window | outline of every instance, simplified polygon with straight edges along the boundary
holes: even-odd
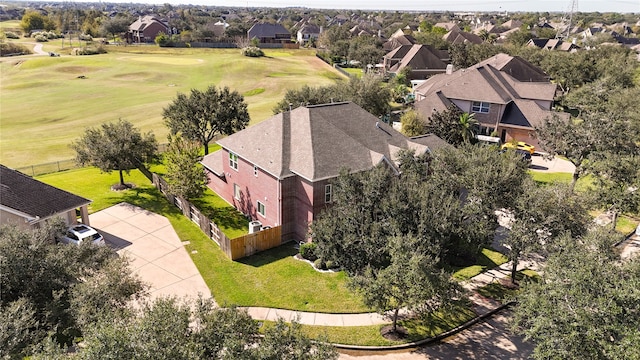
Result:
[[[229,166],[234,169],[237,170],[238,170],[238,156],[235,154],[231,152],[229,152]]]
[[[265,205],[259,201],[257,201],[257,211],[261,216],[266,217],[266,214]]]
[[[241,200],[241,190],[239,185],[234,183],[234,198],[237,200]]]
[[[255,164],[254,166],[254,176],[257,177],[258,175],[258,168]]]
[[[490,105],[490,103],[484,102],[478,102],[474,101],[473,103],[472,101],[472,111],[478,113],[489,113]]]
[[[325,186],[325,203],[330,203],[332,200],[332,184],[331,186],[330,184]]]

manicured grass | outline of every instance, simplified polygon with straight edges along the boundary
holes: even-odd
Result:
[[[402,341],[392,341],[384,338],[381,334],[381,330],[385,325],[355,326],[319,326],[301,325],[302,331],[311,338],[341,344],[368,346],[385,346],[401,344],[433,337],[452,329],[472,319],[475,315],[468,306],[458,305],[450,309],[442,311],[437,311],[424,316],[426,317],[399,321],[398,325],[403,327],[407,330],[408,334],[407,338]],[[263,325],[263,329],[266,327],[273,326],[273,322],[266,321]]]
[[[191,240],[191,247],[197,251],[192,257],[205,281],[210,287],[217,302],[224,305],[255,306],[262,306],[314,312],[327,312],[356,313],[369,311],[360,298],[347,288],[346,274],[342,272],[334,273],[318,273],[309,264],[292,258],[298,251],[288,244],[233,262],[222,253],[214,242],[203,236]]]
[[[153,131],[161,143],[168,133],[162,119],[162,111],[179,93],[187,93],[193,88],[203,89],[210,85],[227,86],[245,95],[252,123],[256,123],[270,117],[275,104],[283,98],[286,91],[307,84],[315,86],[331,84],[344,77],[308,50],[265,50],[267,57],[251,58],[240,55],[238,49],[172,49],[153,46],[108,46],[108,54],[88,56],[68,56],[69,48],[61,49],[62,40],[45,43],[45,50],[61,53],[62,57],[16,57],[0,59],[0,162],[12,168],[72,158],[74,154],[67,144],[80,137],[86,127],[93,127],[122,118],[130,121],[144,132]]]
[[[532,176],[533,180],[542,185],[545,184],[562,183],[569,184],[572,180],[573,174],[569,173],[552,173],[533,171],[529,171],[529,174]],[[589,189],[589,187],[593,186],[593,177],[590,175],[586,175],[588,176],[581,177],[576,184],[575,189],[579,192],[585,191]]]
[[[181,240],[191,242],[186,247],[217,302],[221,304],[247,306],[263,306],[306,311],[329,312],[368,312],[361,299],[346,287],[346,275],[342,273],[319,273],[306,263],[294,260],[292,256],[297,252],[293,247],[286,245],[234,262],[227,258],[216,243],[210,239],[191,221],[182,215],[180,211],[163,197],[138,170],[132,171],[130,176],[125,177],[125,181],[137,185],[134,189],[118,192],[110,191],[110,185],[118,182],[118,173],[102,174],[96,168],[83,168],[41,176],[37,179],[95,201],[90,207],[90,212],[94,212],[124,201],[157,213],[168,218]],[[215,218],[221,214],[230,214],[220,207],[214,213],[213,220],[217,222],[225,233],[232,234],[242,225],[242,232],[246,233],[247,220],[241,223],[235,220],[225,223],[224,219]]]
[[[357,78],[361,78],[363,75],[363,70],[359,68],[342,68],[344,71],[348,73],[357,77]]]
[[[165,201],[158,198],[159,194],[147,178],[138,170],[131,171],[129,175],[125,175],[125,182],[134,184],[135,188],[118,192],[110,190],[110,186],[119,182],[118,172],[113,172],[109,174],[102,173],[96,168],[80,168],[67,171],[39,176],[38,180],[69,191],[93,201],[89,208],[89,212],[92,213],[125,201],[152,211],[158,207],[157,202],[161,204],[159,211],[165,212],[169,210],[164,206]],[[207,212],[208,216],[213,220],[228,237],[232,238],[246,234],[248,230],[248,223],[242,214],[238,212],[231,206],[208,189],[204,197],[193,203],[204,202],[216,205],[216,211]],[[152,166],[151,171],[157,171]],[[180,213],[176,209],[176,214]]]
[[[617,218],[616,229],[617,231],[626,235],[634,231],[637,227],[640,222],[640,218],[626,215],[622,215]]]
[[[503,254],[497,251],[487,248],[483,248],[478,256],[475,264],[456,270],[453,274],[453,278],[460,281],[467,280],[485,271],[501,265],[508,261],[507,257]]]

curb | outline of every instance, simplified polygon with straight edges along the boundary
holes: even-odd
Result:
[[[409,343],[403,344],[384,346],[369,346],[353,345],[329,343],[338,349],[362,351],[378,351],[401,350],[412,348],[433,343],[441,340],[468,328],[473,325],[515,304],[515,301],[511,301],[491,310],[484,314],[480,315],[457,327],[431,338],[427,338]]]

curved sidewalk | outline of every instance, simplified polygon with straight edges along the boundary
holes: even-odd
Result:
[[[90,225],[96,228],[104,235],[107,242],[118,254],[129,257],[134,272],[150,285],[150,297],[172,296],[183,297],[196,297],[200,294],[210,298],[211,293],[184,246],[189,242],[182,242],[169,222],[165,217],[127,203],[121,203],[90,215]],[[240,307],[247,310],[253,319],[264,321],[275,321],[281,318],[288,322],[295,320],[304,325],[327,326],[366,326],[390,323],[391,319],[377,313],[343,314],[315,313],[260,307]],[[512,263],[508,262],[497,268],[481,274],[464,283],[465,288],[472,291],[496,280],[509,276]],[[470,298],[478,315],[483,315],[500,306],[499,302],[483,298],[473,292]],[[529,267],[529,263],[521,262],[518,269]],[[400,315],[406,315],[407,311],[401,311]]]

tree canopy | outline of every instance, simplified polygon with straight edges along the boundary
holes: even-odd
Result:
[[[293,90],[294,89],[287,90],[284,98],[276,106],[272,111],[276,114],[299,106],[310,105],[314,105],[333,102],[346,101],[352,101],[372,114],[378,116],[388,115],[390,108],[391,92],[378,76],[365,74],[362,78],[352,78],[347,82],[340,82],[336,84],[322,87],[310,87],[306,85],[299,89]]]
[[[557,250],[548,258],[541,281],[525,285],[517,298],[519,304],[515,309],[515,327],[536,345],[532,356],[536,359],[560,358],[565,359],[628,359],[640,357],[640,309],[637,305],[640,301],[640,256],[622,261],[614,251],[613,244],[621,239],[621,235],[601,229],[582,237],[565,236]]]
[[[76,152],[76,161],[83,165],[89,164],[97,167],[104,172],[119,171],[120,187],[126,187],[122,172],[126,172],[154,159],[157,151],[157,143],[154,135],[150,132],[144,135],[128,121],[121,119],[116,123],[103,123],[100,128],[88,128],[82,137],[70,145]]]
[[[169,145],[168,149],[163,155],[166,162],[167,170],[165,177],[169,187],[169,191],[174,195],[188,199],[196,198],[202,195],[206,186],[208,179],[203,167],[199,162],[202,158],[200,145],[197,142],[186,140],[179,135],[169,136]]]
[[[172,103],[163,109],[163,116],[166,125],[170,130],[172,134],[180,133],[187,139],[199,142],[205,148],[205,155],[209,153],[209,142],[219,135],[229,135],[245,128],[250,120],[246,103],[243,96],[236,91],[232,91],[227,87],[219,89],[211,84],[204,92],[193,88],[189,95],[179,93]]]
[[[78,359],[95,360],[108,358],[119,359],[224,359],[254,360],[269,359],[314,360],[337,359],[337,351],[330,345],[313,342],[303,334],[298,323],[287,324],[280,320],[265,330],[263,339],[261,338],[258,325],[246,311],[233,308],[223,308],[215,307],[212,301],[201,299],[193,303],[181,302],[174,298],[159,298],[151,303],[147,303],[136,311],[121,312],[110,318],[101,319],[94,327],[85,333],[84,345],[77,354]]]
[[[34,231],[20,230],[12,226],[0,226],[0,325],[0,358],[21,358],[30,354],[48,337],[58,346],[70,343],[98,319],[125,308],[130,300],[138,298],[143,294],[145,288],[138,278],[129,273],[126,259],[113,256],[109,248],[86,243],[76,246],[53,243],[54,237],[66,229],[61,220],[47,223],[45,227]]]

